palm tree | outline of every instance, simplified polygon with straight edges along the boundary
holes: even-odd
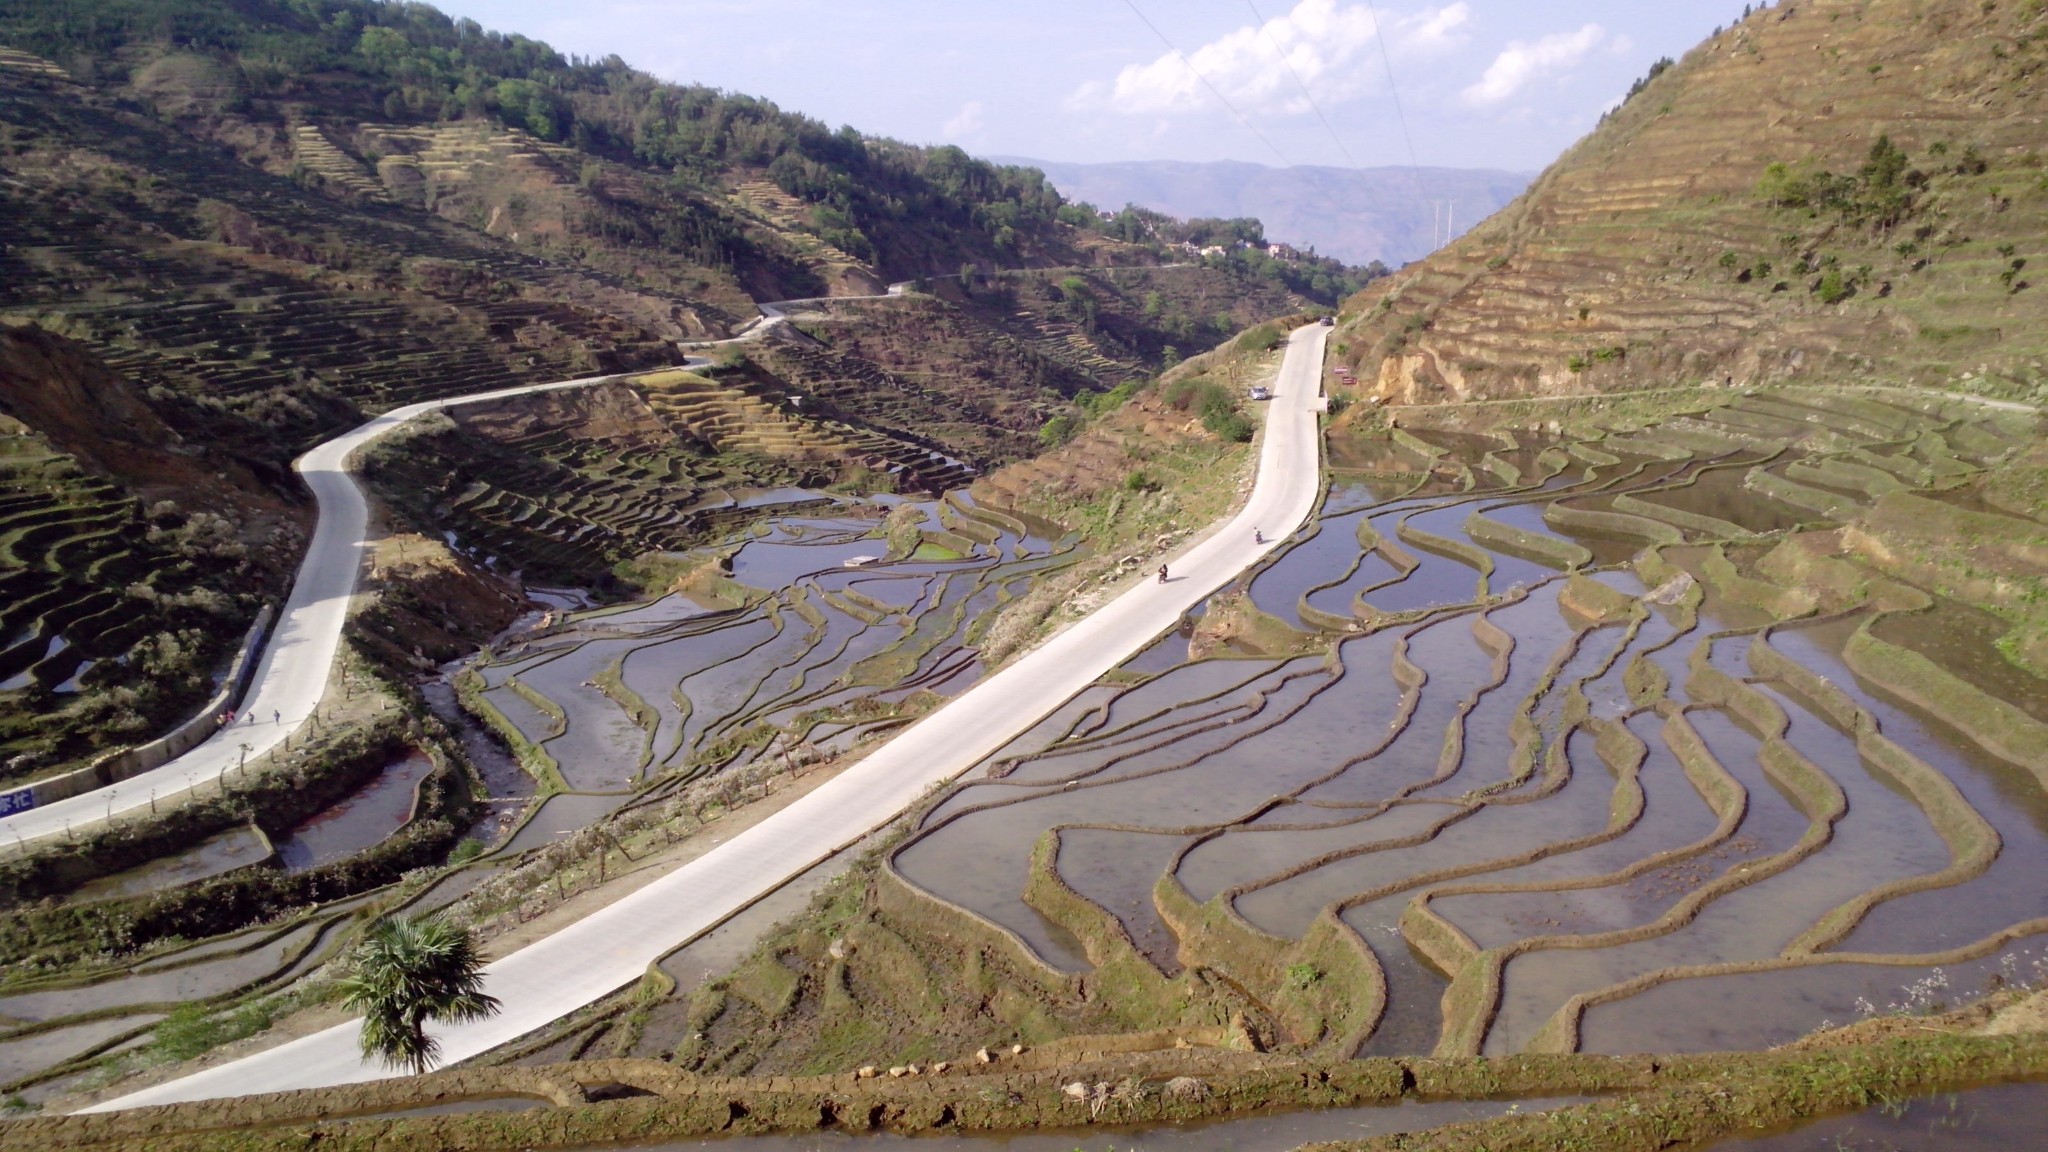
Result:
[[[364,1057],[422,1074],[435,1063],[439,1043],[424,1028],[429,1019],[459,1024],[483,1019],[498,1012],[500,1002],[482,992],[481,962],[471,932],[447,922],[396,917],[382,922],[370,931],[353,961],[351,972],[340,982],[345,1008],[364,1013],[361,1047]]]

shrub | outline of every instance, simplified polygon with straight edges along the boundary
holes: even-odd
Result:
[[[1128,491],[1135,493],[1147,493],[1157,491],[1162,487],[1161,482],[1140,468],[1132,472],[1126,477],[1123,487]]]
[[[1082,392],[1075,397],[1075,402],[1088,417],[1095,418],[1119,408],[1129,401],[1142,387],[1145,381],[1136,378],[1126,380],[1112,389],[1102,392]]]
[[[1590,365],[1588,360],[1583,356],[1575,354],[1568,358],[1567,365],[1568,370],[1575,374],[1583,373]]]
[[[1269,322],[1246,330],[1236,340],[1236,350],[1247,352],[1270,350],[1278,345],[1283,337],[1279,329]]]
[[[1815,288],[1815,292],[1822,302],[1832,305],[1848,297],[1853,292],[1839,268],[1830,268],[1821,278]]]
[[[1235,404],[1228,390],[1220,384],[1203,377],[1190,377],[1177,381],[1169,387],[1165,394],[1166,402],[1178,411],[1198,413],[1205,416],[1214,409],[1234,410]]]
[[[1873,144],[1863,165],[1854,174],[1841,175],[1807,164],[1796,167],[1779,161],[1768,165],[1758,186],[1759,195],[1772,207],[1809,210],[1812,214],[1831,213],[1845,223],[1888,229],[1911,217],[1920,208],[1915,192],[1926,184],[1926,174],[1910,167],[1907,154],[1884,135]]]
[[[1070,441],[1079,430],[1079,423],[1073,415],[1061,414],[1051,418],[1041,427],[1038,438],[1041,448],[1048,449],[1059,447]]]
[[[203,1003],[189,1002],[176,1008],[154,1030],[150,1046],[154,1053],[175,1061],[189,1060],[220,1046],[261,1032],[271,1025],[283,1005],[274,999],[266,999],[220,1012]]]
[[[1226,442],[1250,442],[1254,433],[1254,426],[1245,416],[1233,411],[1207,413],[1203,418],[1204,427]]]
[[[1288,987],[1298,990],[1304,990],[1319,982],[1324,976],[1312,963],[1303,962],[1291,965],[1286,969],[1285,980]]]

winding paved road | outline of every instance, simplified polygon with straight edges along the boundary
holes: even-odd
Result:
[[[239,722],[163,766],[94,791],[0,818],[0,842],[28,842],[59,835],[213,784],[241,763],[244,744],[251,759],[265,754],[305,724],[322,698],[340,645],[343,626],[364,565],[368,511],[366,496],[346,466],[351,454],[416,416],[444,408],[532,393],[588,386],[614,377],[599,376],[424,402],[394,409],[316,447],[294,463],[318,502],[316,530],[239,710],[254,723]]]
[[[0,844],[24,846],[49,837],[66,836],[122,814],[179,798],[215,783],[249,758],[261,757],[303,727],[321,701],[366,554],[367,500],[346,464],[352,454],[417,416],[436,410],[533,393],[583,387],[616,378],[610,375],[516,387],[419,403],[392,410],[314,448],[294,464],[317,500],[317,525],[286,602],[242,702],[237,724],[162,766],[96,790],[0,818]],[[688,349],[753,340],[785,320],[791,307],[837,299],[881,299],[903,295],[906,281],[877,296],[797,299],[759,304],[761,319],[732,338],[686,343]],[[684,367],[708,362],[704,358],[685,356]]]
[[[1179,622],[1182,615],[1283,541],[1313,512],[1321,482],[1318,427],[1322,354],[1327,329],[1312,324],[1292,333],[1270,404],[1254,491],[1239,514],[1179,559],[1167,586],[1146,580],[950,702],[805,797],[695,861],[542,940],[489,964],[485,987],[505,1005],[501,1014],[484,1022],[434,1029],[446,1063],[460,1061],[510,1042],[637,980],[661,956],[899,815],[933,787],[950,780],[1019,735],[1083,688]],[[351,1021],[256,1054],[97,1105],[91,1111],[359,1082],[396,1074],[359,1058],[359,1022]],[[362,527],[361,497],[337,470],[331,480],[350,493],[335,500],[353,508],[354,519],[328,534],[328,496],[322,488],[322,536],[340,566],[331,579],[336,616],[352,584]],[[264,665],[265,682],[289,680],[272,667],[282,653],[300,651],[312,669],[291,699],[304,709],[316,699],[335,640],[296,639],[305,649],[279,648]],[[351,442],[321,460],[337,466],[351,447],[374,436],[372,421]],[[1254,526],[1266,531],[1266,543],[1254,544]]]

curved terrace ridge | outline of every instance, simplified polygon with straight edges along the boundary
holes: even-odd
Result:
[[[1029,652],[790,807],[670,875],[485,968],[486,988],[506,1009],[487,1021],[437,1030],[442,1053],[450,1064],[493,1049],[637,980],[660,957],[900,814],[921,796],[1009,743],[1112,668],[1178,624],[1183,614],[1273,550],[1311,515],[1319,495],[1321,471],[1317,421],[1325,328],[1310,324],[1291,333],[1265,427],[1256,485],[1236,515],[1171,561],[1172,579],[1164,585],[1144,582]],[[367,1081],[389,1073],[361,1059],[355,1020],[284,1045],[94,1106],[93,1111]],[[261,675],[265,675],[289,642],[286,623]],[[1253,526],[1265,526],[1264,541],[1254,541]],[[336,471],[336,482],[353,490],[344,473]]]

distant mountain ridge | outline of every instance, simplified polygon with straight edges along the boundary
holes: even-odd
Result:
[[[1451,223],[1460,233],[1508,203],[1525,189],[1535,174],[1486,169],[1384,167],[1353,169],[1303,165],[1283,169],[1242,162],[1137,161],[1104,163],[1069,163],[1003,156],[997,162],[1039,168],[1065,197],[1114,211],[1129,203],[1180,217],[1258,217],[1272,240],[1314,247],[1319,253],[1361,265],[1377,259],[1392,267],[1428,255],[1437,227],[1433,201],[1444,201]]]

